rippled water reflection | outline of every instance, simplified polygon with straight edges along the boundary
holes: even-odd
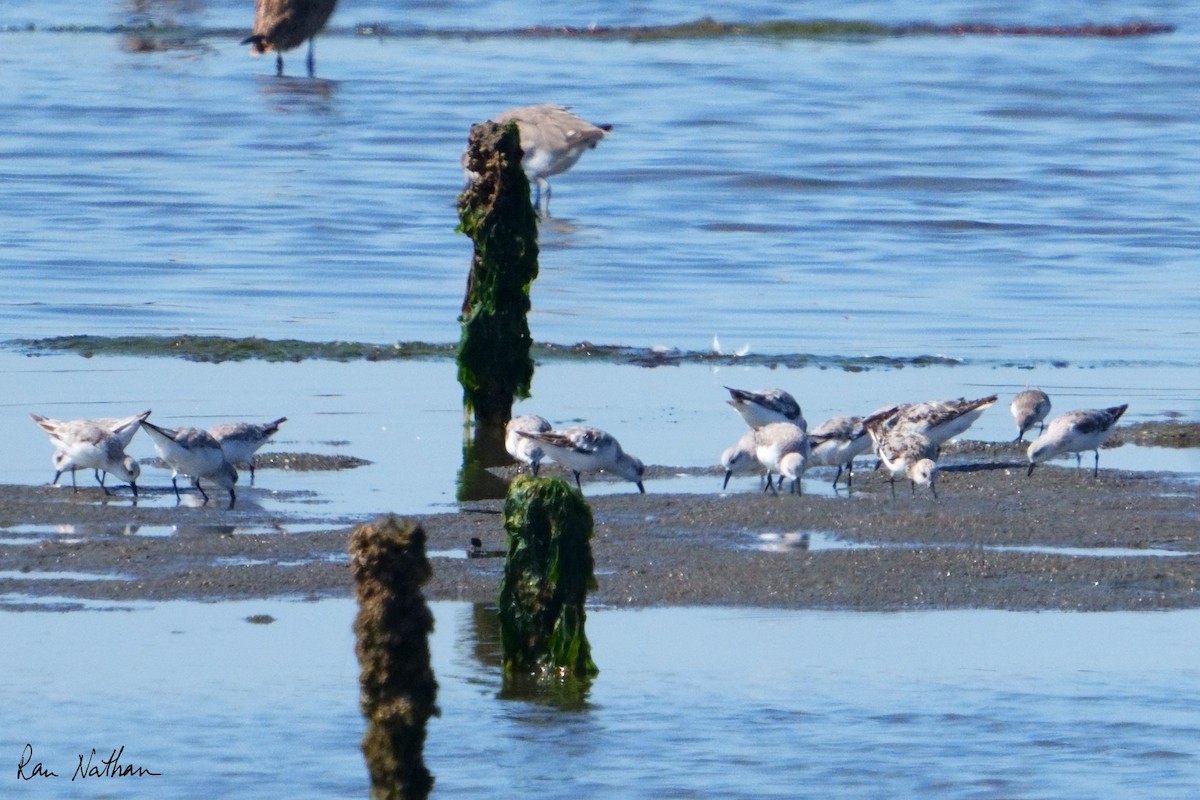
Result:
[[[436,603],[433,657],[443,715],[430,723],[425,759],[438,780],[433,797],[629,797],[1086,797],[1187,797],[1200,775],[1192,747],[1199,730],[1189,702],[1199,691],[1200,664],[1188,633],[1196,626],[1196,612],[1084,614],[961,611],[882,614],[721,609],[592,610],[587,628],[601,671],[580,710],[564,713],[547,703],[524,699],[497,700],[501,688],[493,611],[463,603]],[[164,775],[120,783],[121,797],[363,797],[367,779],[358,746],[362,731],[349,601],[253,602],[140,604],[63,614],[5,612],[5,629],[26,647],[0,652],[7,693],[0,749],[14,757],[30,742],[37,757],[69,774],[80,749],[126,747],[123,763],[138,763]],[[47,788],[13,781],[4,781],[6,796],[42,797]],[[122,647],[96,649],[83,670],[74,655],[80,647],[115,641]],[[46,707],[71,708],[69,716],[46,716]],[[248,617],[266,614],[271,624],[249,624]]]

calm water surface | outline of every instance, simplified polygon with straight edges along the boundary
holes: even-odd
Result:
[[[647,463],[704,467],[742,431],[720,387],[783,385],[801,397],[810,421],[903,400],[1047,388],[1059,409],[1131,402],[1131,419],[1200,418],[1200,298],[1192,262],[1200,242],[1198,9],[1185,3],[849,3],[835,9],[839,18],[1052,24],[1149,18],[1178,26],[1172,34],[1120,40],[918,36],[852,39],[639,42],[442,35],[541,24],[663,24],[703,13],[677,0],[644,3],[342,2],[317,51],[319,80],[274,78],[271,59],[252,59],[237,42],[251,22],[248,2],[47,2],[0,1],[0,207],[0,341],[63,335],[210,335],[380,342],[454,342],[470,247],[454,230],[460,154],[470,125],[514,104],[558,100],[617,132],[554,183],[554,220],[543,226],[531,329],[537,341],[708,349],[716,335],[728,350],[837,357],[946,355],[964,366],[859,372],[692,366],[651,370],[608,364],[541,364],[527,410],[610,427]],[[580,797],[1146,797],[1191,797],[1198,782],[1196,615],[937,613],[880,615],[712,610],[594,611],[589,629],[603,671],[581,712],[498,698],[499,682],[486,614],[463,604],[437,604],[436,660],[444,715],[431,726],[428,757],[441,797],[554,795],[565,772]],[[122,796],[363,797],[350,602],[133,605],[133,611],[4,614],[0,622],[0,753],[10,766],[0,794],[48,795],[10,779],[24,743],[69,774],[80,749],[127,747],[128,758],[167,774],[123,789]],[[460,394],[449,362],[198,365],[169,359],[26,357],[11,345],[2,352],[1,483],[44,483],[50,476],[48,443],[26,414],[73,417],[153,408],[161,425],[290,416],[275,449],[361,456],[373,464],[339,474],[263,472],[242,499],[285,520],[351,521],[382,511],[453,510],[462,453]],[[1127,447],[1103,453],[1103,465],[1200,473],[1195,454]],[[730,2],[717,16],[750,21],[832,13],[778,2]],[[1014,435],[1006,410],[993,409],[972,433],[996,441]],[[168,503],[166,473],[146,468],[147,503]],[[715,480],[652,481],[650,490],[715,491]],[[149,40],[112,31],[113,25],[179,25]],[[354,35],[366,23],[384,23],[396,36]],[[279,622],[249,626],[242,618],[266,611]]]
[[[694,18],[694,7],[666,1],[632,6],[488,3],[428,4],[416,10],[345,1],[319,46],[319,81],[274,79],[270,59],[251,59],[236,40],[250,18],[243,2],[117,4],[8,2],[0,7],[6,87],[0,111],[9,122],[0,138],[3,335],[210,333],[310,339],[454,341],[470,246],[454,229],[460,153],[470,124],[512,104],[556,99],[616,128],[615,134],[554,185],[556,221],[542,230],[541,275],[534,288],[534,336],[548,342],[591,341],[706,349],[715,335],[760,352],[911,355],[1075,361],[1197,361],[1200,307],[1190,263],[1200,241],[1197,124],[1196,9],[1177,3],[1033,5],[1017,15],[996,4],[929,4],[920,11],[930,21],[1068,22],[1155,19],[1178,25],[1172,34],[1128,39],[918,36],[839,40],[598,41],[426,35],[354,36],[354,25],[379,21],[399,30],[493,29],[532,24],[656,24]],[[107,26],[147,20],[186,26],[149,53]],[[861,3],[838,10],[840,16],[895,23],[913,19],[908,4]],[[797,16],[788,3],[733,3],[721,18],[756,20]]]
[[[601,673],[577,711],[530,699],[502,699],[493,612],[465,603],[436,603],[433,654],[442,716],[431,721],[425,759],[437,778],[434,797],[572,796],[593,798],[730,797],[1191,797],[1200,774],[1194,743],[1200,729],[1194,707],[1200,698],[1200,661],[1191,642],[1197,612],[1086,615],[1054,613],[944,612],[881,614],[714,609],[593,610],[587,626]],[[122,763],[143,765],[164,775],[121,783],[121,797],[363,797],[367,779],[358,749],[361,732],[350,601],[171,603],[65,613],[5,613],[4,628],[26,648],[0,653],[5,679],[0,751],[15,762],[26,742],[66,785],[80,750],[126,748]],[[17,783],[5,776],[5,796],[44,797],[47,787]],[[98,651],[82,671],[74,655],[81,646]],[[270,614],[276,622],[256,626],[244,620],[252,614]],[[71,709],[64,718],[44,713],[46,708]]]

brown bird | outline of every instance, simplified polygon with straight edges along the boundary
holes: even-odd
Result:
[[[315,70],[313,38],[325,25],[335,8],[336,0],[256,0],[255,22],[252,35],[243,40],[241,44],[251,44],[256,55],[274,50],[277,54],[276,64],[278,76],[283,76],[283,63],[282,52],[297,47],[307,40],[309,45],[306,63],[309,77],[314,77]]]

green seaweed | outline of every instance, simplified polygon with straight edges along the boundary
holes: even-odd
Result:
[[[585,680],[598,673],[585,632],[587,592],[596,588],[591,541],[594,526],[591,509],[581,495],[560,478],[520,476],[513,481],[504,505],[504,522],[508,537],[508,551],[498,599],[501,628],[502,664],[506,679],[517,681],[532,676],[539,683]]]
[[[472,126],[468,140],[467,168],[475,177],[458,197],[459,231],[471,238],[474,248],[460,320],[462,331],[457,355],[458,379],[464,390],[464,404],[480,425],[502,426],[510,418],[513,399],[528,397],[533,376],[532,339],[526,318],[530,308],[529,290],[538,273],[537,217],[530,201],[528,178],[521,167],[522,152],[516,123],[483,122]]]
[[[88,335],[9,340],[7,344],[15,346],[32,355],[54,352],[74,353],[87,358],[106,355],[173,357],[196,362],[217,363],[232,361],[260,360],[271,362],[297,362],[305,360],[350,361],[362,360],[373,361],[446,357],[453,352],[453,346],[411,342],[388,345],[340,341],[326,342],[313,342],[291,339],[274,340],[257,337],[238,338],[196,335],[107,337]]]
[[[109,337],[77,335],[72,336],[8,340],[0,345],[16,348],[32,356],[56,353],[73,353],[87,358],[106,356],[173,357],[193,361],[215,363],[230,361],[259,360],[273,362],[298,362],[306,360],[356,361],[437,360],[449,358],[457,353],[457,345],[419,342],[401,342],[389,345],[351,342],[315,342],[208,336],[143,337]],[[783,354],[728,354],[706,351],[637,347],[581,342],[573,345],[533,344],[528,354],[538,361],[584,361],[652,367],[700,364],[779,367],[790,368],[818,367],[861,371],[874,368],[899,369],[908,366],[957,366],[975,362],[938,355],[897,356],[827,356],[801,353]],[[1067,362],[1054,361],[1052,366],[1065,367]]]
[[[359,609],[354,624],[357,654],[360,662],[360,704],[368,724],[361,743],[372,784],[371,797],[392,800],[409,800],[428,797],[434,781],[423,760],[427,720],[440,712],[435,704],[438,686],[431,668],[428,635],[433,629],[433,617],[419,589],[432,575],[425,549],[426,536],[422,528],[391,515],[357,526],[350,539],[350,562]]]

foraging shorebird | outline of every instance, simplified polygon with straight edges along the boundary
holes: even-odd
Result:
[[[506,426],[505,449],[518,462],[528,465],[532,475],[538,476],[541,461],[545,456],[545,451],[537,441],[520,435],[520,432],[547,432],[553,428],[546,419],[537,415],[522,415],[510,419]]]
[[[544,103],[507,109],[491,119],[497,123],[516,122],[523,152],[522,168],[535,187],[534,208],[548,219],[551,190],[548,178],[566,171],[572,167],[586,150],[594,148],[613,128],[610,124],[595,125],[573,114],[563,105]]]
[[[535,441],[543,447],[547,456],[571,469],[581,492],[580,473],[585,472],[612,472],[635,483],[641,493],[645,493],[643,482],[644,466],[640,460],[624,452],[617,440],[610,434],[597,428],[585,426],[577,426],[560,430],[538,431],[519,431],[518,435]]]
[[[751,428],[759,428],[775,422],[787,422],[795,424],[807,430],[807,424],[803,417],[801,408],[792,395],[782,389],[776,388],[754,391],[737,389],[725,386],[732,396],[727,402],[737,411]]]
[[[148,417],[152,411],[147,410],[138,414],[120,418],[109,417],[66,421],[34,416],[41,426],[49,432],[48,425],[56,428],[72,424],[89,423],[108,430],[114,434],[120,442],[122,449],[127,448],[138,429],[140,421]],[[75,487],[75,470],[79,468],[58,445],[58,440],[51,434],[51,441],[57,446],[52,460],[57,473],[52,485],[57,483],[59,474],[68,470],[72,471],[72,483]],[[95,479],[104,487],[105,469],[95,469]]]
[[[837,416],[822,423],[808,434],[812,449],[808,461],[809,466],[836,466],[838,470],[832,484],[835,490],[843,470],[847,472],[847,489],[851,489],[854,458],[868,450],[872,443],[870,435],[863,423],[863,418],[858,416]]]
[[[1045,432],[1045,418],[1051,409],[1051,402],[1047,394],[1040,389],[1028,389],[1016,394],[1010,405],[1010,409],[1018,429],[1018,435],[1014,441],[1018,442],[1023,441],[1025,433],[1035,425],[1040,425],[1039,434]]]
[[[201,485],[201,480],[207,480],[229,491],[231,509],[237,499],[234,488],[237,481],[237,472],[226,458],[220,443],[205,430],[191,427],[168,429],[160,427],[143,420],[141,424],[150,436],[156,450],[161,458],[173,470],[172,481],[178,501],[181,497],[176,480],[179,475],[187,475],[206,503],[210,499]]]
[[[1052,420],[1046,427],[1045,431],[1029,444],[1027,453],[1030,464],[1026,475],[1031,475],[1037,464],[1065,453],[1075,453],[1077,461],[1077,467],[1081,465],[1081,451],[1090,450],[1095,451],[1094,476],[1098,476],[1099,449],[1113,433],[1117,422],[1128,408],[1128,404],[1103,409],[1089,409],[1069,411]]]
[[[306,62],[309,77],[315,77],[314,37],[325,25],[335,8],[336,0],[256,0],[255,19],[252,35],[243,40],[241,44],[251,44],[256,55],[275,50],[277,76],[283,77],[283,61],[282,52],[297,47],[307,40],[309,44]]]
[[[227,461],[235,467],[241,464],[247,464],[250,475],[250,483],[254,484],[255,470],[253,459],[255,454],[278,430],[281,425],[288,420],[285,416],[274,421],[263,424],[240,422],[225,423],[210,427],[207,432],[219,443]]]
[[[726,470],[722,487],[722,492],[726,489],[730,479],[735,474],[757,472],[762,466],[758,460],[756,452],[755,430],[749,430],[734,444],[723,451],[720,458],[720,464]],[[772,480],[769,471],[766,480]]]
[[[979,417],[986,410],[997,402],[998,396],[992,395],[974,400],[934,400],[917,403],[904,404],[897,407],[894,416],[886,421],[886,427],[907,430],[922,434],[937,447],[967,430]]]
[[[868,431],[882,465],[889,472],[893,498],[895,494],[895,478],[906,475],[910,481],[912,492],[915,497],[917,484],[928,485],[933,497],[938,498],[935,481],[938,468],[936,462],[938,447],[928,436],[912,428],[897,427],[889,424],[893,417],[893,412],[886,411],[872,415],[863,421]]]
[[[62,473],[69,470],[72,476],[72,489],[76,491],[75,471],[79,468],[93,468],[97,479],[105,494],[112,495],[100,473],[111,474],[130,484],[134,497],[138,495],[136,481],[140,474],[140,468],[136,461],[124,452],[124,445],[133,434],[128,432],[130,425],[120,426],[118,433],[91,420],[55,420],[31,414],[34,421],[48,433],[55,448],[53,459],[56,472],[51,485],[56,485]],[[135,431],[145,417],[139,414],[131,424]]]
[[[806,430],[793,422],[774,422],[754,430],[755,454],[758,461],[767,471],[767,485],[764,491],[778,492],[770,479],[771,472],[778,473],[782,479],[791,479],[790,492],[802,494],[800,479],[806,467],[811,450],[811,446]]]

